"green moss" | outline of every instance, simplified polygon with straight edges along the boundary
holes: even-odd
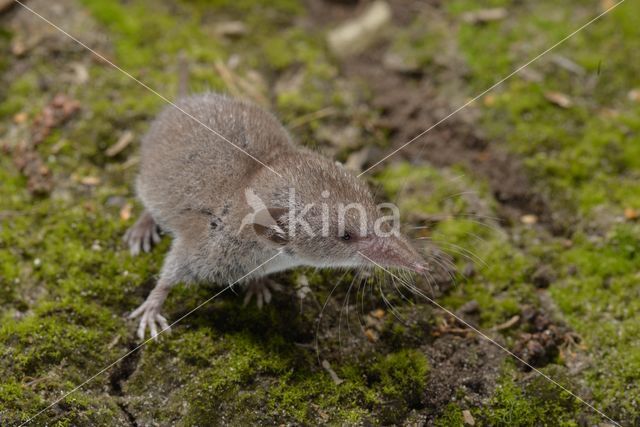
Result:
[[[535,376],[522,385],[514,382],[510,374],[505,374],[498,385],[490,402],[482,408],[472,411],[475,418],[479,425],[494,426],[534,426],[543,425],[566,426],[578,426],[577,416],[583,408],[573,397],[545,379],[539,376]],[[566,382],[560,370],[552,369],[547,374],[561,382]]]
[[[74,395],[66,398],[50,410],[57,414],[51,425],[61,426],[82,425],[106,425],[116,423],[126,423],[126,419],[115,401],[99,395]],[[0,385],[0,404],[3,408],[0,412],[6,425],[18,425],[28,420],[47,404],[38,394],[48,389],[58,391],[66,384],[56,383],[50,376],[49,377],[44,379],[34,379],[27,388],[22,384],[12,379],[4,379]],[[43,415],[32,420],[33,424],[42,423],[47,417]]]
[[[264,1],[244,0],[180,0],[186,4],[193,4],[210,11],[221,11],[234,14],[240,17],[249,18],[262,18],[260,22],[265,23],[264,17],[264,13],[272,14],[276,13],[283,14],[290,14],[294,15],[302,12],[302,5],[298,2],[294,0],[279,0],[268,2]]]
[[[623,419],[638,415],[633,402],[640,398],[638,391],[634,386],[640,381],[640,359],[638,355],[638,343],[640,339],[640,323],[636,315],[640,307],[637,296],[637,268],[640,251],[639,231],[637,226],[621,225],[614,228],[605,238],[598,242],[591,241],[585,236],[575,236],[574,247],[564,253],[558,262],[575,267],[576,274],[564,278],[561,285],[552,289],[552,295],[585,342],[591,354],[597,356],[599,363],[593,367],[589,375],[596,396],[615,417],[618,412]]]
[[[337,386],[323,371],[314,374],[294,372],[283,376],[278,384],[270,393],[273,407],[294,415],[295,419],[300,422],[310,422],[317,418],[319,413],[324,413],[328,417],[325,421],[355,422],[366,418],[367,410],[371,410],[375,407],[380,414],[381,423],[397,422],[411,409],[420,404],[429,369],[427,360],[423,354],[415,350],[402,350],[382,357],[377,360],[360,360],[356,362],[343,364],[337,373],[345,381]],[[309,402],[315,403],[310,407]]]
[[[276,70],[282,70],[296,63],[300,64],[311,65],[322,62],[323,48],[317,37],[313,37],[309,34],[301,29],[297,28],[293,28],[282,32],[269,40],[269,42],[264,44],[264,54],[269,64]]]
[[[172,6],[165,2],[157,2],[151,3],[146,0],[138,0],[124,5],[107,1],[91,1],[83,2],[97,20],[107,26],[114,36],[114,43],[120,66],[129,71],[166,64],[166,61],[174,61],[178,51],[184,51],[197,61],[212,61],[223,55],[218,42],[204,34],[198,24],[200,17],[197,9],[185,7]],[[155,73],[145,73],[145,83]],[[148,13],[151,7],[154,13]]]
[[[540,191],[553,197],[555,210],[564,211],[571,207],[580,214],[587,215],[596,205],[625,203],[630,206],[638,206],[638,144],[630,144],[640,131],[639,108],[626,98],[634,78],[630,73],[637,74],[636,64],[629,66],[628,58],[631,53],[623,42],[628,37],[636,37],[638,25],[631,11],[635,5],[625,5],[569,40],[557,51],[585,68],[587,75],[577,78],[566,70],[554,68],[544,58],[529,68],[542,71],[543,82],[526,81],[517,76],[509,80],[492,94],[493,100],[484,111],[486,128],[492,137],[502,139],[506,134],[513,149],[528,157],[527,166],[541,184]],[[588,9],[571,17],[564,17],[559,11],[552,2],[539,2],[533,10],[527,11],[522,8],[511,8],[509,20],[483,26],[463,25],[459,33],[461,47],[472,70],[471,82],[478,91],[483,90],[496,80],[512,71],[521,62],[537,54],[536,45],[547,46],[562,38],[569,21],[576,27],[586,21],[589,13],[595,15],[597,11]],[[567,109],[560,109],[543,97],[549,91],[563,92],[573,97],[575,105]],[[464,9],[463,2],[454,2],[452,10]],[[513,58],[514,46],[519,47],[519,58]],[[602,63],[610,69],[600,76]],[[535,34],[536,44],[532,46],[530,34]],[[614,118],[607,114],[607,109],[616,111]],[[591,78],[595,83],[589,86],[585,81]]]
[[[583,344],[594,359],[593,364],[586,374],[596,399],[610,415],[627,420],[636,420],[639,414],[634,406],[639,396],[631,384],[638,381],[638,334],[640,323],[631,313],[637,312],[637,224],[619,224],[624,208],[640,206],[638,179],[640,175],[639,153],[640,105],[628,97],[629,91],[636,87],[640,64],[628,62],[633,50],[627,41],[638,37],[640,18],[638,5],[628,3],[594,23],[553,51],[573,61],[585,70],[585,74],[575,74],[552,63],[549,54],[528,67],[541,76],[536,82],[516,75],[493,92],[481,108],[483,128],[492,139],[503,140],[512,150],[525,158],[528,171],[535,179],[536,189],[547,198],[557,222],[572,232],[572,246],[568,250],[557,243],[530,243],[529,253],[543,256],[564,274],[549,291],[563,314],[584,340]],[[515,3],[508,3],[509,19],[480,26],[463,24],[457,36],[471,71],[470,84],[474,91],[481,91],[601,12],[595,6],[572,1],[572,7],[558,9],[555,2],[543,1],[531,6],[518,7]],[[573,104],[570,108],[559,108],[544,97],[548,91],[561,92],[571,97]],[[450,13],[456,15],[472,7],[468,1],[461,0],[449,4]],[[565,274],[574,268],[577,274]]]
[[[426,71],[435,65],[439,55],[442,51],[449,29],[448,24],[426,14],[422,14],[414,19],[412,23],[405,28],[399,28],[393,39],[389,52],[397,57],[408,70],[421,71]],[[428,26],[424,25],[425,20],[432,23]]]
[[[429,366],[427,359],[423,354],[415,350],[401,350],[401,351],[387,355],[372,366],[371,371],[371,375],[374,381],[379,382],[381,388],[381,392],[385,399],[394,400],[401,400],[405,402],[408,407],[416,407],[420,403],[426,382]]]
[[[187,422],[198,424],[213,417],[219,417],[220,408],[224,408],[229,418],[248,421],[256,418],[251,415],[257,405],[264,405],[266,398],[266,391],[255,393],[243,393],[244,388],[259,380],[262,375],[277,374],[282,373],[286,366],[287,358],[279,354],[270,354],[266,352],[264,347],[245,335],[240,334],[233,336],[225,336],[221,355],[211,360],[211,367],[198,372],[196,382],[189,385],[185,391],[185,400],[192,396],[198,396],[191,400],[189,415]]]
[[[472,299],[480,304],[483,325],[492,326],[502,322],[519,313],[521,303],[536,301],[533,290],[529,282],[529,273],[536,261],[513,245],[505,234],[499,230],[494,218],[496,214],[493,208],[496,204],[488,194],[484,185],[477,180],[473,182],[458,170],[441,172],[426,166],[416,166],[405,163],[400,163],[386,169],[375,178],[392,199],[397,199],[402,217],[437,218],[436,223],[418,233],[451,255],[460,269],[468,263],[475,264],[478,274],[472,278],[456,277],[460,284],[443,300],[446,306],[456,308]],[[478,213],[478,204],[483,208]]]
[[[180,422],[185,425],[200,424],[213,421],[271,423],[282,419],[308,423],[323,417],[334,422],[355,422],[362,419],[378,400],[378,384],[367,384],[362,368],[354,363],[340,367],[339,375],[345,377],[345,383],[336,386],[324,370],[314,369],[313,358],[273,332],[265,336],[258,336],[246,331],[219,335],[210,328],[200,328],[192,331],[176,331],[179,335],[147,349],[134,376],[127,384],[127,393],[137,396],[144,396],[152,390],[167,390],[163,405],[153,404],[150,420],[175,420],[179,413],[185,413]],[[143,408],[147,402],[135,400],[132,406]],[[188,409],[184,410],[183,402],[188,402]],[[392,371],[390,366],[385,372]]]
[[[445,408],[442,415],[441,415],[436,419],[434,424],[438,427],[458,427],[463,426],[463,418],[462,411],[458,405],[454,403],[449,403]]]
[[[367,389],[362,377],[354,376],[357,366],[343,368],[340,374],[348,374],[348,379],[344,384],[335,385],[324,371],[312,372],[292,372],[287,375],[283,375],[269,394],[272,408],[290,414],[297,422],[311,422],[318,419],[318,415],[322,412],[328,420],[348,422],[360,421],[367,413],[373,403],[377,401],[375,391]],[[311,401],[315,405],[308,405]]]
[[[12,344],[3,348],[1,356],[6,368],[11,370],[16,377],[40,375],[51,366],[56,365],[63,360],[70,362],[81,371],[90,367],[96,362],[96,356],[87,359],[88,354],[99,353],[98,360],[105,363],[113,353],[106,353],[101,349],[102,341],[113,335],[118,329],[108,310],[90,305],[83,301],[64,300],[56,303],[42,303],[35,313],[18,324],[5,324],[0,331],[3,343]],[[79,347],[82,351],[78,352]]]
[[[155,406],[153,419],[164,419],[175,415],[175,406],[186,399],[189,403],[185,424],[199,424],[207,420],[216,420],[270,422],[283,417],[292,421],[306,423],[322,418],[329,422],[357,422],[369,417],[369,412],[381,408],[381,417],[387,421],[400,419],[411,408],[419,405],[428,373],[428,365],[424,355],[414,350],[402,350],[374,360],[361,360],[339,364],[336,372],[345,381],[337,386],[324,370],[314,368],[313,360],[289,342],[284,342],[275,335],[259,338],[247,332],[229,333],[219,336],[212,331],[200,330],[180,332],[179,337],[149,350],[143,356],[135,375],[127,385],[129,394],[144,395],[149,387],[172,390],[168,408],[161,405]],[[256,407],[264,407],[263,411],[255,412]]]
[[[48,400],[59,397],[61,392],[70,390],[85,380],[88,376],[115,359],[117,350],[105,348],[104,343],[112,340],[114,335],[122,332],[110,311],[102,307],[79,300],[64,299],[57,302],[41,303],[33,314],[27,315],[20,323],[12,322],[5,316],[0,329],[0,339],[4,344],[0,352],[0,370],[3,374],[3,383],[0,387],[0,406],[4,408],[3,420],[8,423],[24,421],[48,405]],[[65,398],[53,411],[63,410],[57,418],[60,425],[73,424],[87,424],[112,422],[121,418],[120,411],[115,402],[109,398],[80,393]],[[48,419],[50,414],[44,414],[43,418]]]
[[[285,124],[305,114],[313,113],[330,106],[340,108],[343,104],[340,93],[336,88],[334,80],[338,74],[338,68],[329,60],[319,34],[311,34],[300,29],[292,29],[262,42],[261,46],[264,53],[267,65],[274,71],[278,72],[288,71],[283,76],[282,89],[276,93],[275,105]]]

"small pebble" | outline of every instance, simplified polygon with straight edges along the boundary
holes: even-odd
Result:
[[[552,268],[546,265],[542,265],[534,272],[531,278],[534,284],[538,288],[546,288],[550,286],[556,279],[556,275]]]
[[[474,263],[470,262],[469,262],[465,264],[465,265],[462,272],[463,274],[466,278],[470,278],[474,277],[476,272]]]
[[[480,311],[480,307],[478,302],[474,300],[470,300],[461,306],[458,311],[465,314],[474,314],[479,312]]]

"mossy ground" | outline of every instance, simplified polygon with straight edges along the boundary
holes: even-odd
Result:
[[[374,172],[372,182],[386,199],[396,200],[408,225],[430,224],[411,235],[437,243],[459,267],[452,284],[435,291],[440,304],[456,311],[472,299],[479,304],[473,322],[485,331],[504,323],[530,305],[549,312],[556,322],[565,323],[579,336],[579,346],[564,348],[542,371],[619,421],[630,426],[640,421],[640,333],[639,306],[640,226],[624,210],[640,211],[640,95],[629,96],[640,87],[640,63],[634,60],[640,35],[640,12],[637,3],[627,2],[553,52],[578,65],[572,71],[546,56],[474,104],[475,126],[486,142],[523,160],[533,191],[545,197],[553,224],[525,225],[507,218],[488,181],[465,163],[441,169],[417,158],[411,163],[395,159]],[[481,386],[480,399],[468,399],[469,387],[457,384],[456,371],[449,372],[455,393],[444,406],[429,407],[433,373],[445,368],[433,349],[452,320],[419,296],[402,297],[388,282],[379,294],[376,277],[351,290],[351,273],[302,271],[278,277],[290,289],[263,311],[241,305],[241,298],[229,292],[187,318],[159,343],[151,343],[44,412],[34,423],[56,425],[164,424],[205,425],[209,423],[334,424],[425,422],[438,425],[461,425],[465,409],[482,425],[575,425],[605,421],[544,378],[523,371],[506,355],[498,374]],[[80,101],[80,112],[54,131],[36,148],[50,170],[55,189],[48,196],[33,196],[9,155],[0,156],[0,394],[0,423],[18,425],[136,346],[133,325],[123,315],[142,301],[161,265],[168,238],[154,252],[131,259],[119,240],[133,220],[122,216],[123,205],[134,202],[132,187],[137,155],[135,143],[112,158],[104,153],[128,129],[139,138],[164,103],[161,99],[16,7],[2,17],[0,72],[0,136],[7,152],[28,135],[37,114],[60,91]],[[300,121],[291,131],[300,142],[346,157],[353,147],[329,147],[314,136],[326,125],[363,127],[362,138],[390,149],[394,137],[375,127],[377,118],[385,113],[369,106],[376,83],[347,79],[324,43],[324,30],[302,4],[288,0],[257,4],[247,1],[63,1],[64,17],[43,0],[28,3],[153,88],[172,100],[178,88],[178,56],[185,55],[190,67],[190,91],[234,90],[264,102],[286,123],[329,108],[332,115]],[[421,13],[390,33],[389,48],[417,68],[405,81],[410,88],[419,73],[457,92],[452,100],[474,96],[599,13],[604,2],[454,1],[434,4],[444,19],[432,27]],[[178,287],[166,304],[166,316],[176,320],[218,289]],[[506,7],[509,16],[502,20],[478,25],[464,21],[463,13],[488,7]],[[387,311],[377,339],[369,341],[359,324],[377,307]],[[19,56],[9,53],[17,40],[29,41],[22,22],[27,19],[37,28],[38,43]],[[521,324],[490,335],[512,349],[528,326]],[[548,290],[536,289],[532,275],[543,263],[556,274]],[[221,36],[216,25],[240,19],[247,29],[241,36]],[[304,274],[315,294],[298,300],[293,289]],[[549,102],[549,92],[564,93],[573,101],[568,109]],[[213,65],[219,61],[231,70],[236,80],[225,78]],[[320,362],[326,359],[342,382],[336,385]],[[464,72],[451,70],[451,57],[463,63]],[[84,82],[75,71],[78,64],[88,72]],[[319,325],[315,321],[327,299]]]

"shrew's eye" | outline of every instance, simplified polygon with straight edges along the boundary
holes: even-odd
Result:
[[[351,235],[347,232],[344,232],[344,233],[341,237],[342,240],[345,241],[349,241],[351,239]]]

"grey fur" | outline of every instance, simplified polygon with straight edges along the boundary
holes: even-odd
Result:
[[[367,264],[357,252],[370,236],[354,236],[356,242],[343,242],[337,234],[337,203],[358,203],[365,208],[369,222],[366,229],[371,232],[377,213],[373,198],[366,185],[342,167],[314,152],[295,145],[286,131],[274,116],[255,105],[216,94],[209,93],[183,98],[176,103],[179,107],[279,173],[279,176],[175,108],[167,107],[152,124],[142,141],[140,173],[136,185],[138,194],[148,213],[162,230],[172,235],[173,243],[164,263],[158,284],[145,303],[132,313],[132,317],[142,316],[139,333],[142,339],[147,324],[154,336],[157,330],[156,322],[163,326],[166,322],[160,314],[160,308],[171,287],[178,282],[215,282],[223,287],[244,276],[281,250],[281,255],[251,275],[255,278],[299,265],[309,265],[321,267],[345,267]],[[245,192],[249,187],[270,208],[286,208],[289,204],[289,188],[295,188],[296,198],[301,205],[326,201],[330,208],[331,221],[329,237],[310,237],[302,233],[277,242],[247,226],[239,233],[242,220],[251,210],[246,201]],[[421,259],[403,238],[392,241],[367,240],[367,244],[383,254],[377,259],[392,259],[390,250],[398,257]],[[305,217],[314,230],[318,231],[322,228],[320,207],[316,207]],[[347,221],[347,229],[358,230],[358,216],[350,215]],[[287,215],[274,219],[287,228]],[[323,189],[329,192],[329,198],[322,197]],[[136,235],[149,235],[143,231]]]

